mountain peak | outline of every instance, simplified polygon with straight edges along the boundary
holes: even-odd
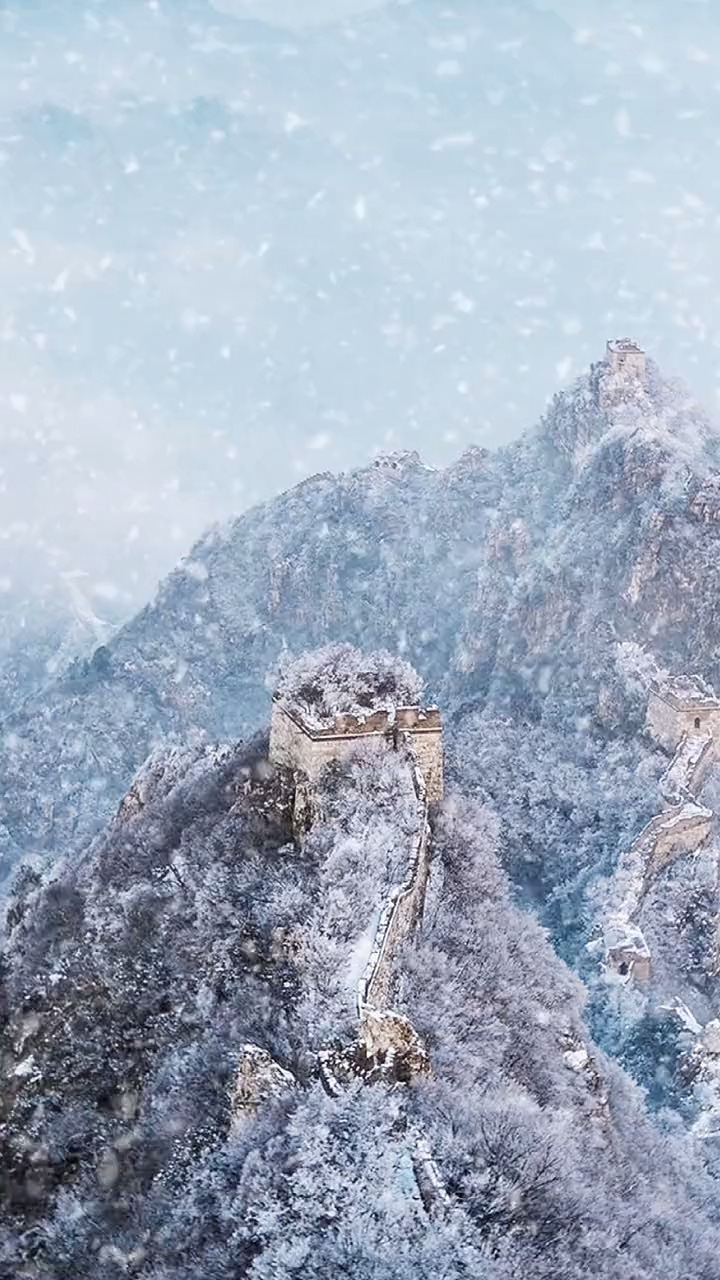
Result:
[[[649,450],[670,471],[682,472],[686,480],[689,475],[704,476],[720,464],[718,430],[681,381],[666,377],[634,339],[608,340],[605,357],[591,366],[589,371],[555,396],[539,427],[539,434],[569,460],[577,471],[583,470],[597,453],[621,441],[636,456]]]

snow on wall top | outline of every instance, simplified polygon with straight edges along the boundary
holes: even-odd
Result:
[[[651,683],[651,688],[654,693],[677,706],[699,705],[699,706],[720,708],[720,702],[714,690],[700,675],[695,674],[670,677],[660,680],[655,679]]]
[[[606,922],[604,929],[604,944],[606,953],[618,951],[634,951],[638,956],[649,958],[650,952],[640,927],[623,916],[618,914],[609,918]]]
[[[339,716],[353,716],[361,720],[383,710],[392,716],[397,708],[419,705],[423,691],[422,679],[410,664],[386,651],[363,653],[350,644],[332,644],[307,653],[290,663],[281,670],[276,693],[278,700],[299,716],[306,725],[319,730],[333,728]]]

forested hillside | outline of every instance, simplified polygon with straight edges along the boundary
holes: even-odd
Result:
[[[38,869],[52,856],[81,852],[106,822],[150,751],[201,751],[209,740],[238,741],[266,724],[276,671],[289,655],[338,639],[388,649],[413,662],[426,679],[428,697],[443,704],[449,782],[498,815],[497,853],[517,898],[550,930],[555,948],[591,987],[590,1017],[595,1034],[651,1092],[652,1104],[677,1106],[692,1119],[683,1032],[666,1010],[679,995],[704,1023],[717,1005],[713,850],[672,872],[673,919],[663,921],[664,882],[657,887],[657,983],[650,1005],[608,989],[589,951],[618,860],[659,805],[658,782],[669,760],[645,734],[646,672],[658,666],[676,673],[696,670],[718,685],[718,434],[683,388],[665,380],[651,362],[644,392],[604,408],[599,393],[602,364],[556,398],[538,427],[517,444],[493,453],[472,450],[446,471],[431,470],[414,455],[387,456],[359,473],[318,476],[206,536],[163,584],[151,604],[88,660],[76,663],[4,723],[0,751],[4,782],[0,827],[5,872],[23,855]]]
[[[352,1036],[355,976],[378,905],[397,872],[412,822],[408,771],[388,747],[367,749],[346,766],[330,771],[316,798],[320,817],[300,844],[292,831],[292,777],[269,767],[261,737],[245,748],[201,749],[155,756],[141,773],[110,826],[85,856],[64,859],[42,879],[28,870],[10,899],[3,987],[2,1127],[4,1186],[8,1207],[2,1247],[2,1275],[74,1280],[130,1275],[153,1278],[320,1276],[535,1277],[714,1280],[718,1252],[717,1193],[689,1139],[653,1128],[630,1081],[594,1048],[582,1021],[583,989],[554,954],[540,927],[511,905],[494,849],[498,823],[491,811],[457,796],[449,801],[435,831],[433,869],[422,937],[405,947],[401,999],[427,1046],[432,1074],[404,1084],[358,1082],[329,1098],[319,1079],[318,1051]],[[445,1189],[442,1205],[427,1209],[412,1174],[419,1129],[432,1151]],[[233,1077],[250,1044],[283,1072],[258,1077],[256,1093],[233,1102]]]

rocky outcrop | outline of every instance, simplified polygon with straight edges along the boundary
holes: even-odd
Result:
[[[390,1010],[379,1011],[367,1010],[358,1030],[363,1051],[371,1064],[379,1064],[391,1078],[406,1080],[429,1073],[429,1060],[426,1048],[409,1019],[403,1015]]]
[[[561,1042],[563,1046],[563,1058],[566,1068],[584,1081],[593,1116],[607,1121],[609,1115],[609,1106],[606,1080],[595,1059],[584,1041],[568,1028],[564,1028],[561,1033]]]
[[[688,506],[690,513],[705,524],[720,524],[720,478],[714,475],[699,484],[693,484],[688,494]]]
[[[682,1026],[682,1038],[686,1045],[682,1066],[683,1075],[692,1084],[692,1091],[698,1112],[693,1128],[696,1137],[703,1139],[717,1139],[720,1135],[720,1020],[712,1019],[703,1026],[681,1000],[674,998],[666,1008]]]
[[[292,1073],[281,1067],[268,1052],[256,1045],[248,1043],[241,1047],[231,1095],[233,1123],[238,1124],[245,1113],[252,1112],[272,1098],[279,1096],[286,1091],[297,1086],[297,1082]]]

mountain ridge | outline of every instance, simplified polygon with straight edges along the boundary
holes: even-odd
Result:
[[[444,471],[426,468],[416,454],[380,458],[370,467],[336,477],[323,473],[207,534],[159,587],[156,598],[94,655],[65,674],[4,723],[3,765],[10,792],[0,815],[8,857],[88,836],[120,795],[144,757],[165,735],[238,738],[258,727],[267,715],[268,687],[280,657],[338,639],[406,654],[424,675],[432,696],[453,705],[480,700],[499,706],[517,704],[523,715],[545,715],[551,706],[565,707],[581,686],[586,713],[618,726],[624,715],[614,670],[614,641],[655,635],[661,656],[679,669],[702,666],[711,680],[717,677],[716,626],[703,602],[716,576],[709,551],[716,532],[697,515],[697,495],[711,486],[718,439],[702,413],[688,408],[686,396],[651,369],[647,402],[629,402],[608,418],[596,409],[597,368],[556,398],[536,430],[494,454],[473,449]],[[697,648],[693,664],[684,649],[689,616]],[[617,581],[622,578],[618,600],[603,580]],[[583,466],[571,455],[581,440]],[[577,635],[568,629],[571,615],[578,617]]]
[[[713,1280],[717,1259],[716,1192],[689,1138],[651,1125],[638,1090],[593,1044],[583,1022],[583,987],[553,953],[544,930],[513,905],[493,848],[498,829],[493,813],[455,793],[436,822],[423,934],[398,953],[401,1002],[426,1042],[432,1070],[407,1083],[392,1082],[389,1065],[329,1098],[317,1079],[321,1045],[346,1042],[355,1022],[357,954],[367,952],[382,903],[417,819],[415,790],[400,755],[381,742],[327,773],[317,785],[314,822],[299,842],[293,828],[293,775],[268,766],[266,737],[247,745],[161,754],[146,766],[112,822],[85,855],[64,857],[43,880],[27,868],[11,897],[1,986],[4,1006],[1,1104],[4,1184],[10,1210],[0,1244],[1,1274],[16,1275],[21,1264],[59,1280],[131,1274],[197,1280],[212,1273],[273,1278],[297,1270],[325,1280],[341,1267],[389,1279],[401,1264],[417,1277],[477,1275],[491,1279],[597,1276],[601,1280],[650,1280],[658,1263],[671,1279]],[[422,1202],[411,1177],[420,1130],[444,1188],[437,1207]]]
[[[267,742],[251,734],[265,724],[275,672],[291,656],[338,640],[412,660],[443,710],[448,800],[436,825],[427,914],[429,937],[402,953],[405,1010],[443,1078],[417,1085],[417,1112],[391,1111],[390,1131],[409,1123],[413,1141],[365,1154],[384,1168],[417,1160],[417,1121],[449,1197],[474,1205],[464,1244],[472,1251],[486,1195],[467,1175],[477,1156],[459,1150],[432,1108],[451,1106],[455,1131],[463,1122],[452,1092],[462,1084],[451,1064],[459,1037],[453,982],[465,963],[455,947],[459,930],[492,1007],[528,957],[553,959],[547,932],[568,969],[555,968],[538,1005],[516,999],[511,1024],[494,1027],[512,1082],[489,1061],[489,1081],[501,1080],[500,1132],[506,1131],[506,1089],[533,1087],[511,1122],[513,1152],[527,1123],[544,1150],[572,1149],[573,1170],[584,1168],[573,1125],[547,1113],[561,1064],[589,1094],[571,1105],[596,1120],[605,1094],[644,1134],[639,1166],[622,1136],[622,1170],[653,1188],[652,1145],[661,1141],[613,1057],[642,1085],[654,1110],[672,1109],[671,1126],[694,1128],[715,1075],[712,1013],[720,1001],[712,894],[720,847],[710,840],[699,858],[679,858],[651,888],[641,921],[657,961],[652,996],[611,980],[589,949],[623,855],[660,808],[669,758],[645,730],[648,677],[657,670],[718,680],[719,523],[708,517],[717,480],[715,430],[678,389],[651,372],[647,386],[611,402],[601,388],[602,366],[559,395],[527,438],[494,454],[472,450],[442,472],[425,467],[417,455],[384,456],[358,473],[320,475],[205,536],[159,588],[154,601],[86,662],[78,663],[2,727],[6,864],[25,854],[8,896],[16,969],[10,999],[50,999],[55,958],[46,936],[103,916],[84,969],[112,980],[119,937],[136,926],[146,929],[136,955],[146,987],[138,1012],[157,1029],[182,1006],[154,1007],[170,962],[185,992],[187,954],[194,969],[218,959],[222,1000],[238,928],[270,904],[283,928],[299,915],[309,931],[315,991],[293,951],[277,991],[246,993],[262,1013],[279,997],[273,1036],[263,1022],[233,1022],[232,1044],[272,1090],[293,1076],[302,1096],[262,1112],[273,1142],[295,1149],[294,1111],[327,1127],[326,1103],[312,1094],[308,1046],[337,1048],[357,1025],[341,981],[375,929],[352,942],[357,903],[370,910],[366,888],[350,882],[360,867],[395,885],[404,805],[388,763],[383,785],[347,771],[327,777],[307,845],[311,866],[295,865],[297,806],[267,764]],[[209,1054],[215,1075],[208,1106],[219,1165],[192,1124],[175,1157],[159,1134],[163,1156],[182,1175],[198,1162],[189,1195],[200,1195],[209,1166],[244,1184],[222,1139],[227,1122],[229,1058],[216,1039],[222,1014],[183,1066],[199,1106],[206,1093],[197,1055]],[[502,882],[535,918],[517,913],[508,951],[496,941],[479,956],[474,938],[480,917],[489,938],[502,936],[510,918],[492,892]],[[143,1215],[182,1277],[191,1263],[156,1225],[168,1209],[142,1184]],[[488,1161],[493,1216],[512,1229],[503,1198],[508,1167],[496,1178],[497,1142]],[[90,1265],[87,1233],[71,1239],[54,1224],[69,1268]],[[176,954],[173,930],[196,910],[202,915],[202,958],[196,934]],[[498,1119],[480,1080],[472,1106],[488,1136]],[[12,1090],[32,1089],[34,1067],[27,1054],[15,1062]],[[681,1188],[689,1147],[661,1150]],[[83,1018],[83,975],[67,988],[68,1016]],[[234,824],[246,844],[251,888],[241,889]],[[698,799],[707,813],[720,810],[717,770]],[[549,1224],[551,1250],[564,1275],[574,1263]],[[276,955],[271,944],[248,940],[249,954],[262,965]],[[643,1241],[627,1279],[653,1271]],[[484,1030],[468,1051],[467,1071],[484,1043],[488,1004],[476,1015]],[[566,998],[577,1014],[566,1022],[547,1013]],[[542,1196],[541,1220],[559,1224],[563,1214]],[[627,1249],[636,1229],[623,1216],[617,1250]],[[115,1245],[129,1256],[138,1244],[129,1226]],[[342,809],[343,786],[356,786],[352,820]],[[495,848],[502,871],[476,847],[479,836]],[[583,1190],[580,1220],[600,1230]],[[47,990],[28,993],[36,968],[48,977]],[[206,1265],[207,1240],[201,1229],[191,1247]],[[168,1064],[147,1097],[165,1097]],[[372,853],[365,827],[374,822],[383,833]],[[333,1152],[347,1173],[353,1159],[342,1146]],[[698,1165],[714,1170],[710,1145],[698,1155]],[[60,1118],[58,1147],[72,1167]],[[277,1241],[266,1238],[267,1255],[278,1262]],[[355,1104],[335,1099],[339,1114],[350,1115]],[[88,895],[76,878],[98,880]],[[201,1023],[209,996],[198,992]],[[144,1123],[142,1143],[159,1137]],[[701,1037],[688,1048],[687,1026]]]

